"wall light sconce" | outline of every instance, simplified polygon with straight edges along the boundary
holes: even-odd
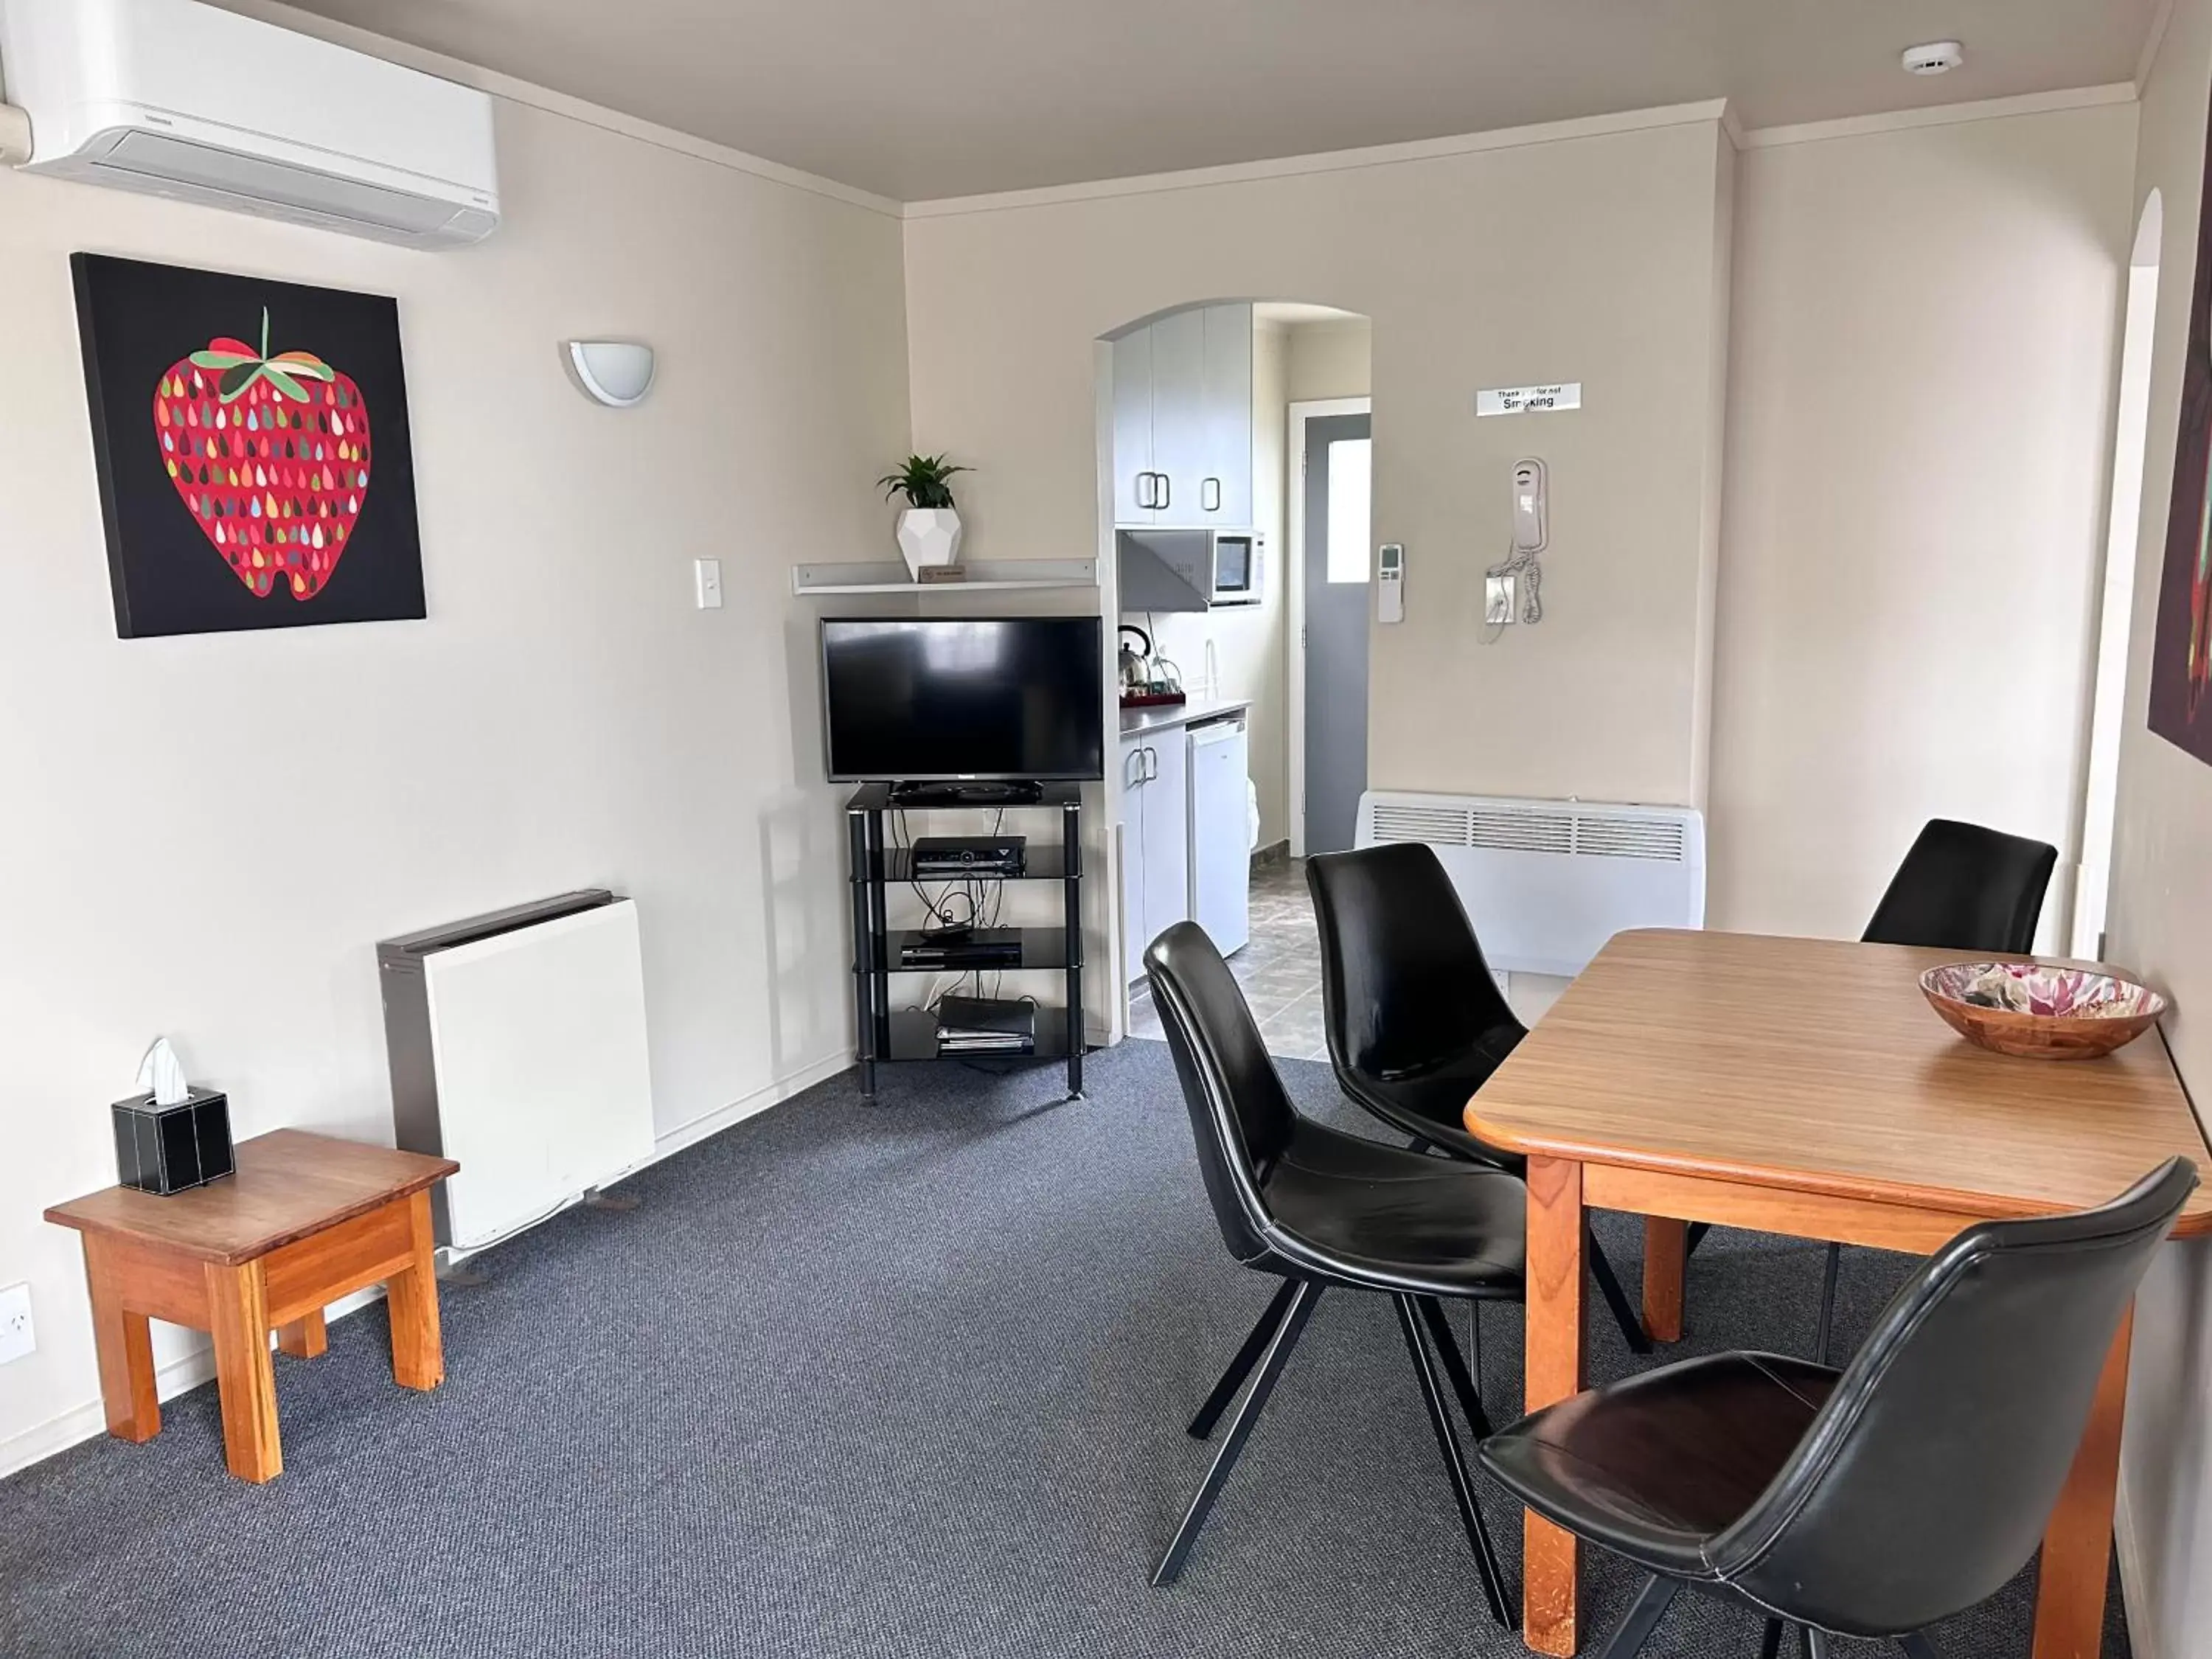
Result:
[[[649,346],[635,343],[572,341],[565,343],[565,356],[571,374],[581,390],[596,402],[611,408],[629,408],[641,401],[653,386],[656,368],[655,351]]]

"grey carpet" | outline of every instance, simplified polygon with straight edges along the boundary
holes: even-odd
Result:
[[[258,1490],[223,1475],[213,1388],[168,1404],[155,1443],[90,1442],[0,1485],[0,1653],[86,1659],[739,1656],[1121,1659],[1125,1656],[1519,1656],[1520,1645],[1489,1624],[1393,1315],[1385,1300],[1337,1291],[1325,1300],[1177,1589],[1150,1589],[1146,1576],[1211,1455],[1181,1431],[1272,1288],[1225,1258],[1206,1210],[1166,1050],[1139,1041],[1092,1060],[1088,1099],[1060,1105],[1056,1067],[1000,1079],[951,1065],[890,1069],[881,1109],[862,1107],[850,1073],[642,1174],[634,1213],[571,1212],[489,1256],[489,1285],[445,1292],[447,1383],[427,1397],[393,1386],[380,1310],[336,1325],[324,1360],[276,1359],[287,1473]],[[1723,1346],[1808,1347],[1820,1273],[1817,1245],[1717,1233],[1691,1263],[1691,1352]],[[1683,1598],[1646,1652],[1686,1659],[1756,1652],[1757,1621],[1715,1603]],[[1943,1632],[1952,1659],[2027,1656],[2032,1584],[2025,1578]],[[1847,1253],[1839,1330],[1861,1332],[1905,1267],[1899,1257]],[[1500,1422],[1516,1413],[1520,1351],[1510,1310],[1484,1318],[1485,1393]],[[1624,1604],[1630,1577],[1601,1558],[1586,1573],[1585,1651]],[[1358,1127],[1321,1066],[1283,1063],[1306,1108]],[[1601,1308],[1590,1322],[1597,1375],[1620,1375],[1630,1359]],[[1513,1583],[1519,1582],[1515,1511],[1492,1491],[1486,1504]],[[1632,1283],[1641,1235],[1631,1221],[1603,1218],[1607,1246]],[[2106,1654],[2127,1653],[2116,1604]]]

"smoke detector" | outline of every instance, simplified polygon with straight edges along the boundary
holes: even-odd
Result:
[[[1962,46],[1958,41],[1942,41],[1910,47],[1902,55],[1902,66],[1907,72],[1917,76],[1934,76],[1946,73],[1961,65],[1965,60]]]

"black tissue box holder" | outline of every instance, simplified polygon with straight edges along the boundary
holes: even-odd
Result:
[[[112,1108],[120,1184],[164,1196],[207,1183],[234,1171],[233,1142],[225,1093],[193,1088],[184,1102],[167,1106],[156,1104],[150,1092],[115,1103]]]

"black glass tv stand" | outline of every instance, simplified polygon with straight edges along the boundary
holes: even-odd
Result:
[[[899,781],[889,786],[889,803],[892,807],[918,809],[965,806],[1006,807],[1037,805],[1044,802],[1045,785],[1033,781]]]
[[[928,803],[936,808],[993,811],[1017,805],[1057,812],[1060,823],[1058,845],[1030,837],[1018,875],[976,873],[971,881],[1058,884],[1060,925],[993,930],[1016,937],[1020,957],[991,971],[1047,971],[1065,976],[1064,1004],[1035,1007],[1034,1046],[1028,1053],[989,1057],[939,1053],[938,1015],[917,1005],[943,970],[900,968],[905,949],[924,937],[922,927],[891,928],[887,921],[887,893],[913,883],[911,848],[892,833],[894,815],[911,804],[887,783],[864,785],[846,807],[852,903],[856,1042],[864,1098],[875,1099],[878,1063],[963,1059],[978,1064],[1064,1060],[1070,1098],[1082,1094],[1084,1053],[1081,786],[1073,782],[1028,783],[1026,801],[1000,798]]]

